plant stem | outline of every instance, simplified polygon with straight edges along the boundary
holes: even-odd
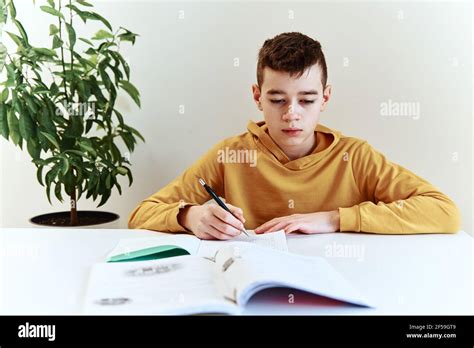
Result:
[[[70,55],[70,59],[71,69],[72,71],[74,69],[73,64],[74,60],[73,53],[73,48],[71,44],[71,42],[69,42]],[[70,17],[70,24],[71,28],[73,24],[73,18],[72,11],[71,7],[69,7]],[[74,95],[73,90],[74,92],[73,88],[72,91],[71,100],[74,101]],[[72,4],[71,0],[69,0],[69,5],[72,6]],[[74,79],[73,78],[72,83],[74,83]],[[72,75],[73,77],[73,74]]]
[[[66,79],[66,72],[64,58],[64,52],[63,45],[61,45],[61,59],[64,77],[64,82],[63,80],[64,86],[64,91],[67,103],[68,103],[69,106],[69,97],[67,92]],[[59,37],[62,43],[62,22],[60,17],[58,15],[59,31]],[[59,13],[61,10],[61,0],[59,0],[58,9]]]
[[[74,181],[73,189],[71,193],[70,200],[71,209],[70,210],[70,225],[73,226],[77,226],[78,224],[77,206],[76,191],[76,186]]]

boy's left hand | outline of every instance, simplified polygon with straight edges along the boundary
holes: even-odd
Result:
[[[286,234],[294,232],[300,232],[308,234],[321,233],[329,233],[338,231],[340,227],[340,219],[338,210],[335,210],[327,212],[321,212],[302,214],[294,214],[287,216],[275,218],[263,224],[256,229],[254,233],[259,234],[273,232],[283,229]]]

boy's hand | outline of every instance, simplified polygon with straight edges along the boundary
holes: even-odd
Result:
[[[226,206],[239,218],[237,219],[231,214],[216,204],[212,203],[198,206],[189,206],[183,209],[178,215],[178,222],[196,235],[199,239],[212,239],[227,240],[239,235],[243,227],[245,220],[241,209],[230,204],[226,203]]]
[[[255,233],[259,234],[273,232],[283,229],[286,234],[299,231],[306,234],[323,233],[335,232],[339,230],[340,226],[339,210],[334,210],[334,211],[303,214],[294,214],[283,217],[275,218],[265,223],[256,229],[255,228]]]

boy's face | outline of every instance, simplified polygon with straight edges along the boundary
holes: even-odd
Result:
[[[252,86],[254,100],[259,108],[263,113],[271,137],[290,159],[295,159],[309,154],[314,148],[316,140],[314,132],[319,120],[320,112],[324,110],[330,97],[331,87],[323,88],[321,80],[321,68],[316,64],[309,68],[298,78],[287,73],[273,70],[267,67],[264,68],[264,80],[260,89],[256,84]]]

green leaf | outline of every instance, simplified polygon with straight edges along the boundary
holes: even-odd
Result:
[[[111,192],[110,188],[109,190],[106,190],[104,194],[103,194],[100,202],[98,206],[96,207],[99,207],[103,205],[107,202],[110,197],[111,193]]]
[[[44,167],[43,165],[39,165],[37,168],[37,172],[36,174],[38,182],[42,185],[40,186],[44,186],[44,184],[42,178],[42,171]]]
[[[0,0],[0,24],[2,24],[6,22],[7,16],[6,8],[4,2],[4,0]]]
[[[79,60],[80,63],[86,68],[95,68],[95,64],[88,59],[83,58],[81,55],[76,52],[73,52],[74,57]],[[82,82],[82,79],[81,80]]]
[[[109,189],[111,188],[111,184],[112,178],[110,174],[111,173],[109,173],[106,178],[105,183],[106,188]]]
[[[121,186],[115,178],[114,179],[114,183],[117,188],[118,191],[121,196],[122,192]]]
[[[77,3],[81,4],[81,5],[89,7],[93,7],[93,5],[83,0],[77,0]]]
[[[10,87],[14,86],[16,78],[16,74],[14,68],[15,67],[14,63],[10,63],[5,66],[7,71],[7,82],[6,87]]]
[[[59,92],[59,88],[56,84],[56,83],[53,82],[50,86],[50,91],[53,96],[57,95]]]
[[[70,46],[68,47],[72,48],[75,45],[76,41],[76,34],[74,28],[68,23],[66,23],[66,27],[68,32],[69,42]]]
[[[81,157],[85,157],[86,155],[87,154],[78,150],[67,150],[63,152],[66,153],[71,153],[77,155]]]
[[[129,186],[131,186],[133,182],[133,178],[130,168],[126,167],[128,171],[127,170],[127,174],[129,181]]]
[[[58,181],[55,185],[55,192],[54,190],[56,198],[61,202],[63,202],[63,199],[61,194],[61,190],[62,184]]]
[[[90,47],[85,51],[86,54],[91,55],[91,59],[93,57],[95,57],[94,61],[96,61],[97,53],[97,52],[94,48]]]
[[[35,127],[30,115],[28,112],[24,112],[20,115],[19,120],[19,127],[20,135],[27,141],[35,135]]]
[[[45,184],[49,187],[56,177],[60,168],[56,163],[47,173],[45,177]]]
[[[124,80],[121,80],[119,83],[122,88],[126,91],[139,107],[141,107],[140,99],[140,95],[139,92],[133,84],[128,81]]]
[[[64,20],[66,20],[65,19],[62,13],[59,11],[49,6],[40,6],[40,9],[45,12],[52,15],[59,17]]]
[[[92,156],[96,157],[97,155],[96,151],[95,150],[91,145],[89,142],[83,140],[83,141],[80,142],[79,145],[82,150],[87,152],[91,154]]]
[[[5,88],[2,92],[0,96],[0,102],[3,103],[7,101],[9,96],[9,88]]]
[[[79,38],[79,40],[80,40],[90,45],[90,46],[94,46],[94,45],[90,40],[83,38]]]
[[[65,157],[61,157],[62,159],[62,166],[61,168],[63,176],[66,175],[70,168],[70,164],[68,159]]]
[[[48,185],[47,184],[46,189],[47,197],[50,204],[52,205],[51,199],[50,196],[50,186]]]
[[[27,140],[27,150],[30,155],[33,159],[37,159],[40,158],[41,149],[36,138],[33,137]]]
[[[117,110],[115,109],[113,110],[116,115],[120,125],[122,126],[124,123],[123,115]]]
[[[5,46],[1,43],[0,44],[0,73],[2,72],[4,67],[7,54],[7,50]]]
[[[115,37],[113,35],[113,34],[105,30],[102,29],[97,32],[96,33],[92,38],[94,40],[101,40]]]
[[[131,44],[134,44],[137,36],[139,35],[134,33],[133,33],[125,29],[125,33],[119,34],[118,37],[121,41],[128,41],[133,43]]]
[[[53,24],[50,24],[49,29],[49,34],[50,36],[55,35],[59,33],[59,30],[57,26]]]
[[[51,49],[43,48],[33,48],[34,52],[41,54],[46,56],[53,57],[57,56],[55,51]]]
[[[67,195],[70,196],[75,189],[74,184],[74,175],[72,174],[72,170],[65,175],[63,177],[63,182],[65,189]],[[75,200],[78,200],[78,197],[76,197],[77,199]]]
[[[111,32],[113,30],[112,27],[108,21],[103,17],[97,13],[93,12],[84,12],[87,19],[97,20],[101,21]]]
[[[36,115],[38,109],[35,103],[35,101],[30,95],[24,94],[24,96],[23,96],[26,101],[27,106],[29,110],[32,115]]]
[[[49,94],[50,92],[50,91],[47,87],[41,86],[37,86],[33,88],[32,92],[35,94]]]
[[[135,140],[131,134],[126,132],[119,132],[120,135],[126,146],[131,152],[134,151]]]
[[[20,22],[14,19],[12,20],[18,29],[22,38],[26,44],[27,42],[28,44],[28,37],[24,28]]]
[[[51,134],[56,134],[57,131],[54,123],[52,120],[51,116],[47,107],[43,107],[40,113],[38,113],[37,119],[40,126],[42,126]]]
[[[140,138],[144,143],[145,141],[145,140],[143,136],[142,136],[140,132],[134,128],[130,126],[125,126],[124,124],[124,128],[128,130],[133,134]]]
[[[55,35],[53,38],[52,50],[53,49],[54,49],[62,47],[64,42],[58,37],[60,36]]]
[[[22,47],[24,46],[23,41],[19,36],[15,34],[10,32],[6,32],[15,43],[17,46]]]
[[[11,2],[10,0],[9,5],[9,9],[10,15],[13,19],[16,18],[16,9],[12,0]]]
[[[128,172],[127,168],[119,166],[119,167],[116,168],[117,172],[122,175],[126,175]]]
[[[120,53],[115,51],[111,51],[110,53],[114,58],[119,60],[121,62],[123,70],[125,71],[127,78],[128,81],[130,78],[130,68],[128,64],[121,54]]]
[[[0,106],[0,135],[1,135],[6,139],[8,140],[9,136],[9,130],[8,125],[7,114],[8,110],[7,109],[7,105],[3,103],[1,103]]]
[[[8,110],[7,115],[8,124],[9,132],[10,137],[15,145],[19,145],[22,140],[19,129],[19,122],[17,118],[14,113],[13,108],[12,108]]]
[[[112,83],[109,76],[105,70],[107,62],[107,60],[105,60],[100,63],[99,64],[98,69],[99,67],[99,73],[101,77],[102,81],[107,89],[108,90],[110,91],[112,87]]]
[[[58,142],[54,136],[45,132],[40,132],[43,136],[47,138],[48,141],[52,144],[58,149],[60,149],[59,143]]]
[[[116,85],[118,82],[118,81],[122,80],[123,76],[122,72],[118,69],[117,65],[114,66],[110,65],[109,66],[112,71],[113,71],[115,79]]]

